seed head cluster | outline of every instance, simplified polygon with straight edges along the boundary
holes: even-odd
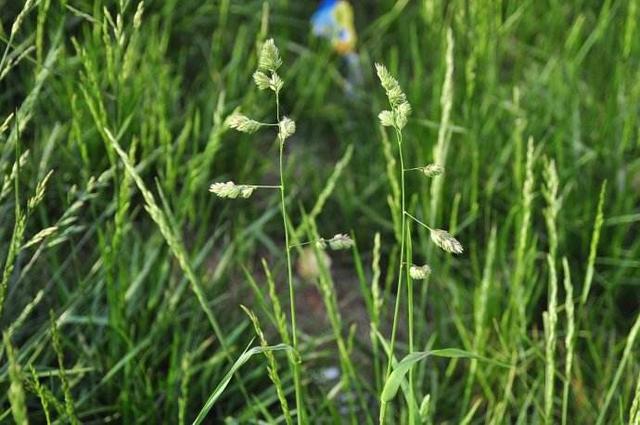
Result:
[[[425,176],[430,177],[435,177],[440,175],[444,172],[444,168],[441,166],[437,164],[428,164],[420,169],[420,170]]]
[[[250,118],[238,112],[235,112],[225,119],[225,123],[226,127],[231,128],[244,133],[252,134],[258,131],[262,125],[261,123]]]
[[[211,184],[209,191],[213,193],[217,196],[221,198],[235,199],[239,197],[244,199],[248,198],[252,195],[256,188],[254,186],[244,185],[237,185],[231,181],[226,182],[222,182]]]
[[[431,273],[431,269],[429,265],[425,265],[421,266],[412,265],[410,268],[409,273],[411,278],[415,280],[423,280],[427,279],[430,275]]]
[[[463,248],[460,242],[454,238],[451,234],[444,230],[440,229],[431,229],[430,234],[431,240],[439,247],[445,251],[455,254],[460,254],[463,252]]]
[[[378,117],[382,125],[395,127],[399,130],[405,127],[408,117],[411,113],[411,107],[407,99],[398,82],[382,64],[376,64],[375,67],[379,78],[388,98],[392,110],[386,110],[381,112]]]
[[[285,116],[281,120],[278,124],[278,128],[279,130],[278,135],[279,139],[283,142],[288,138],[295,133],[296,129],[295,122],[289,118]]]

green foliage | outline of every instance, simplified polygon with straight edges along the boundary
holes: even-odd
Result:
[[[517,2],[444,0],[354,2],[362,86],[347,85],[348,64],[310,33],[308,20],[317,2],[261,0],[0,1],[0,329],[0,423],[193,423],[376,423],[383,394],[386,423],[635,423],[640,419],[639,305],[640,234],[640,4],[639,0]]]

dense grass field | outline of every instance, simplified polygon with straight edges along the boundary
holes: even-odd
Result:
[[[348,66],[326,41],[312,36],[309,21],[316,1],[197,0],[0,0],[0,368],[0,423],[422,424],[640,424],[640,0],[353,0],[362,83],[347,86]]]

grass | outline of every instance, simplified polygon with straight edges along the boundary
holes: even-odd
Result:
[[[0,2],[0,329],[0,423],[466,423],[636,423],[640,417],[640,302],[640,241],[640,49],[638,1],[379,1],[354,3],[363,84],[352,92],[345,92],[346,64],[308,30],[314,2],[270,1],[97,1],[89,0]],[[405,107],[385,96],[393,87],[379,84],[375,63],[383,64],[412,108],[405,122],[392,115]],[[267,40],[274,39],[282,65],[265,64],[260,54]],[[234,123],[253,134],[231,131],[229,118],[239,111],[256,121]],[[223,200],[207,190],[213,183],[237,182],[216,188],[237,198]],[[465,252],[455,256],[438,248],[456,246],[449,238],[460,240]],[[425,176],[428,163],[442,167],[442,176]]]

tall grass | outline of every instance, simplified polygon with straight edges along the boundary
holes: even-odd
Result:
[[[268,1],[37,1],[3,2],[0,28],[0,423],[363,423],[370,424],[637,423],[640,417],[638,292],[640,196],[638,1],[574,2],[402,1],[352,2],[359,35],[358,54],[363,84],[345,93],[345,62],[322,40],[310,36],[308,22],[314,2]]]

